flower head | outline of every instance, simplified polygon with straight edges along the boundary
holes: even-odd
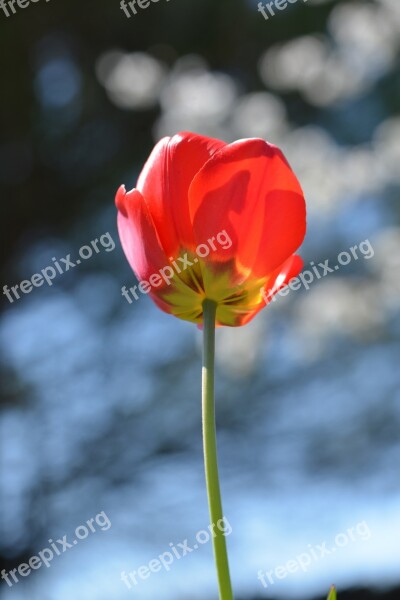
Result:
[[[185,132],[161,140],[154,148],[139,177],[136,188],[128,192],[121,185],[116,196],[119,235],[126,256],[138,279],[142,281],[151,297],[161,309],[182,319],[202,324],[204,299],[214,300],[217,304],[216,320],[218,325],[237,326],[245,324],[253,318],[282,286],[299,273],[303,264],[301,258],[294,253],[304,239],[306,224],[305,202],[299,182],[279,148],[260,139],[247,139],[228,144],[218,140]]]

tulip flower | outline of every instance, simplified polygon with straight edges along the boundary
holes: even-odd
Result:
[[[203,331],[202,408],[205,473],[211,524],[216,525],[223,517],[217,458],[214,391],[215,326],[240,326],[250,321],[290,279],[298,274],[302,267],[302,259],[295,254],[305,235],[305,203],[300,184],[279,148],[259,139],[240,140],[231,144],[190,133],[181,133],[169,138],[165,138],[156,145],[139,176],[136,188],[128,192],[121,185],[116,196],[119,234],[125,254],[139,281],[139,290],[149,295],[162,310],[175,316],[202,325]],[[213,544],[219,588],[220,600],[233,600],[225,536],[214,527]]]
[[[305,236],[305,202],[299,182],[279,149],[260,139],[246,139],[230,144],[190,133],[181,133],[169,138],[164,138],[154,148],[139,177],[136,188],[128,192],[121,185],[116,196],[119,234],[125,254],[142,287],[162,310],[177,317],[200,324],[203,320],[203,304],[205,299],[213,300],[217,304],[216,325],[237,326],[246,324],[270,301],[275,293],[300,272],[303,262],[295,253]]]

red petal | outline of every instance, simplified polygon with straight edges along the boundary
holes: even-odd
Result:
[[[169,264],[169,262],[162,248],[149,212],[142,196],[138,190],[134,189],[127,193],[122,185],[117,192],[116,200],[116,204],[118,208],[118,230],[123,249],[128,261],[139,280],[146,280],[151,275],[158,272],[162,268]]]
[[[252,312],[245,315],[236,325],[245,325],[255,317],[272,299],[279,290],[286,286],[291,280],[299,274],[303,267],[303,261],[301,257],[297,255],[293,255],[272,273],[265,287],[265,292],[262,300],[259,306]]]
[[[304,264],[302,258],[298,255],[293,255],[271,275],[265,288],[266,293],[264,299],[267,305],[275,294],[279,292],[279,290],[286,286],[291,280],[299,274],[302,269]]]
[[[189,201],[190,211],[196,243],[204,243],[224,229],[234,242],[229,250],[218,249],[210,254],[209,261],[224,261],[234,257],[243,266],[257,276],[263,276],[279,267],[302,243],[305,233],[305,203],[299,182],[279,149],[259,139],[251,139],[236,142],[221,149],[210,159],[194,178],[189,191]]]
[[[137,188],[142,194],[149,209],[161,243],[167,256],[176,256],[180,248],[193,249],[193,237],[188,205],[188,190],[194,176],[216,151],[225,146],[224,142],[211,138],[200,136],[192,133],[184,132],[176,135],[171,138],[164,138],[155,146],[138,179]]]

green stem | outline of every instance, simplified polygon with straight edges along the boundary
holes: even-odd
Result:
[[[222,523],[223,516],[218,470],[216,435],[214,389],[215,336],[216,302],[206,299],[203,304],[203,357],[202,380],[202,406],[204,459],[208,500],[211,523],[214,527],[213,547],[219,586],[219,600],[233,600],[225,536],[217,524]]]

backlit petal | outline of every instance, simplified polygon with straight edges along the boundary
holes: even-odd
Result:
[[[216,151],[224,147],[225,143],[218,140],[186,132],[182,132],[170,138],[164,138],[155,146],[138,179],[137,188],[143,195],[150,212],[162,245],[167,255],[176,256],[180,248],[193,249],[193,235],[188,206],[188,190],[194,176]]]
[[[152,274],[156,273],[162,268],[169,264],[169,262],[162,248],[155,228],[148,209],[140,192],[136,188],[127,193],[122,185],[117,192],[116,202],[118,209],[118,230],[123,249],[129,263],[139,280],[147,280]]]
[[[294,174],[280,150],[262,140],[253,139],[236,142],[223,148],[210,159],[194,178],[189,191],[190,212],[196,243],[203,243],[214,236],[220,231],[226,230],[233,242],[232,247],[228,250],[219,249],[210,256],[210,261],[224,261],[234,256],[246,273],[261,276],[274,270],[281,264],[300,246],[305,234],[305,204],[301,188]]]

